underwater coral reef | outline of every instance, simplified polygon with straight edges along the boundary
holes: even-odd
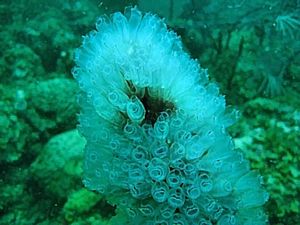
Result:
[[[0,217],[0,224],[30,224],[114,225],[129,220],[134,221],[130,215],[137,220],[193,221],[197,219],[204,223],[237,223],[243,219],[247,222],[252,213],[262,212],[260,223],[264,223],[266,218],[271,225],[292,225],[300,223],[300,140],[299,136],[300,124],[300,31],[299,26],[300,2],[296,0],[251,1],[223,0],[214,1],[200,0],[169,0],[165,1],[147,0],[68,0],[64,1],[14,0],[1,0],[0,5]],[[149,23],[143,27],[144,34],[133,31],[135,22],[131,21],[132,29],[120,30],[122,21],[129,22],[131,10],[123,15],[124,7],[139,8],[136,24]],[[86,113],[95,109],[94,104],[98,107],[93,116],[106,127],[101,136],[82,124],[92,120],[91,115],[84,120]],[[113,161],[106,160],[100,168],[91,160],[96,159],[99,153],[91,154],[97,141],[102,143],[97,150],[106,149],[103,153]],[[124,81],[122,86],[116,86],[116,79],[100,80],[111,70],[113,76],[119,71],[135,82]],[[269,199],[263,206],[264,196],[251,198],[240,190],[249,190],[247,182],[251,177],[254,192],[269,193]],[[90,72],[84,72],[88,61],[92,62],[102,62],[93,69],[99,73],[89,81]],[[247,206],[240,200],[247,196],[251,203],[258,205],[256,212],[250,211],[244,216],[243,211]],[[75,65],[85,74],[79,86],[71,71]],[[244,172],[234,174],[222,169],[231,163],[235,167],[240,166]],[[99,44],[94,38],[106,38],[112,45],[98,49]],[[116,55],[111,46],[123,47],[116,62],[109,56]],[[103,66],[103,60],[95,55],[105,53],[108,65],[119,65],[119,67]],[[82,43],[82,36],[94,29],[97,20],[96,30],[85,38],[86,44],[76,50]],[[216,158],[223,157],[223,168],[211,163]],[[94,78],[101,82],[102,89],[95,90],[92,82]],[[121,42],[135,34],[133,45]],[[101,109],[104,91],[108,93],[104,108]],[[143,75],[146,70],[155,79],[147,80]],[[97,177],[98,172],[106,176],[102,183]],[[108,149],[121,146],[124,151],[112,151]],[[105,119],[114,116],[116,120],[105,123]],[[95,92],[85,91],[87,83]],[[99,123],[90,122],[90,126],[99,128]],[[239,119],[235,120],[236,114],[229,113],[239,111]],[[79,92],[81,96],[79,105],[76,98]],[[80,121],[79,129],[82,134],[77,131],[78,117]],[[160,217],[148,217],[163,212]],[[148,51],[141,50],[145,43]],[[125,67],[130,60],[133,66]],[[144,64],[149,60],[155,65]],[[236,200],[241,204],[233,207]],[[105,133],[112,141],[105,139]],[[250,175],[243,178],[243,173]],[[198,98],[204,101],[193,101]]]

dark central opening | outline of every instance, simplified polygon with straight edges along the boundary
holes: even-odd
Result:
[[[143,104],[146,111],[145,118],[145,122],[154,125],[154,124],[156,121],[161,112],[167,111],[172,111],[175,109],[175,105],[172,102],[161,99],[150,97],[148,93],[148,89],[146,87],[145,89],[145,93],[143,97],[141,98],[140,99]]]

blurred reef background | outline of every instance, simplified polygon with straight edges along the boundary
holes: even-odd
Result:
[[[239,121],[230,129],[230,133],[235,140],[236,147],[241,149],[250,161],[252,168],[260,171],[264,178],[265,186],[271,197],[265,207],[271,224],[300,224],[300,0],[294,0],[213,0],[167,0],[163,1],[149,0],[103,0],[56,0],[50,1],[28,0],[1,0],[0,5],[0,196],[0,224],[28,225],[32,224],[113,225],[113,217],[116,213],[114,207],[109,205],[101,195],[91,192],[84,188],[81,181],[84,140],[76,131],[78,107],[76,101],[77,86],[70,72],[73,65],[73,55],[75,48],[81,45],[81,37],[93,29],[97,16],[123,10],[126,6],[137,5],[140,10],[156,13],[165,19],[169,27],[180,35],[187,51],[200,62],[201,66],[208,69],[211,80],[217,82],[226,98],[227,104],[238,109],[241,115]]]

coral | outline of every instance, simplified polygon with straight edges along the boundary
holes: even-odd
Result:
[[[65,204],[63,210],[65,215],[66,221],[70,221],[74,220],[74,218],[78,217],[78,215],[86,213],[93,207],[94,207],[101,198],[101,196],[94,193],[85,189],[80,189],[69,196],[68,200]]]
[[[0,224],[18,224],[22,225],[29,224],[36,224],[37,215],[41,213],[36,210],[31,210],[36,207],[32,200],[32,195],[27,191],[28,189],[26,182],[28,175],[28,170],[18,167],[13,167],[8,164],[10,163],[5,164],[1,162],[0,194]],[[13,163],[18,163],[18,161]]]
[[[61,11],[55,10],[48,10],[42,14],[38,14],[36,19],[28,21],[28,25],[21,29],[20,35],[25,43],[32,46],[33,50],[39,54],[45,69],[47,71],[67,72],[70,67],[72,56],[71,47],[77,42],[73,33],[64,21],[65,16]]]
[[[42,81],[38,83],[34,83],[29,86],[29,92],[28,90],[29,99],[28,103],[30,110],[27,112],[29,120],[42,131],[46,129],[55,129],[58,127],[64,127],[65,130],[71,129],[76,125],[70,121],[75,121],[76,117],[75,115],[77,111],[76,102],[76,97],[77,90],[76,83],[72,80],[64,78],[60,78],[56,78]],[[58,76],[56,73],[54,76]],[[60,90],[64,90],[63,92]]]
[[[31,196],[27,193],[24,184],[7,184],[5,180],[5,185],[1,185],[0,190],[1,191],[0,198],[1,196],[0,211],[1,215],[0,224],[18,224],[22,225],[31,224],[36,224],[39,212],[36,211],[32,214],[32,204],[33,204]],[[10,173],[14,175],[16,173]]]
[[[103,219],[96,216],[92,216],[94,217],[85,218],[85,219],[80,221],[76,221],[70,224],[73,225],[87,225],[85,224],[94,225],[115,225],[115,224],[108,222],[110,221],[102,220]]]
[[[17,107],[22,107],[22,103],[15,100],[12,96],[14,92],[10,87],[0,85],[0,93],[1,97],[0,104],[0,164],[5,162],[9,163],[14,162],[20,159],[22,155],[26,150],[25,145],[36,139],[32,133],[31,129],[22,119],[18,117],[18,113],[16,111]]]
[[[81,184],[78,181],[82,172],[81,166],[82,154],[82,150],[85,144],[85,140],[81,138],[76,130],[72,130],[53,137],[46,145],[35,161],[32,164],[30,168],[31,173],[35,180],[39,182],[44,187],[47,192],[59,197],[64,197],[77,186]]]
[[[82,47],[77,50],[75,58],[76,64],[73,74],[80,87],[79,103],[81,107],[79,130],[86,139],[84,170],[84,184],[90,189],[102,193],[111,204],[117,205],[117,211],[120,224],[250,224],[265,224],[266,217],[261,207],[269,197],[261,186],[262,180],[259,174],[249,169],[248,161],[235,149],[232,141],[226,130],[235,120],[236,112],[230,112],[226,109],[224,97],[219,95],[218,87],[208,81],[207,71],[203,69],[183,51],[182,43],[175,33],[167,30],[166,24],[156,16],[149,13],[143,14],[135,8],[126,8],[125,15],[116,12],[110,17],[100,17],[96,24],[96,30],[84,37]]]
[[[10,49],[5,49],[3,56],[3,62],[0,62],[4,64],[5,73],[10,74],[10,76],[5,77],[4,81],[12,83],[17,79],[25,79],[31,81],[38,79],[44,75],[44,70],[41,64],[40,58],[32,49],[25,45],[21,44],[17,44]]]
[[[0,195],[1,199],[0,206],[0,211],[8,210],[6,209],[12,206],[10,205],[16,204],[19,200],[23,193],[24,196],[24,186],[21,184],[17,184],[11,185],[12,184],[7,184],[5,185],[1,185],[0,190]]]
[[[257,98],[248,102],[244,106],[244,116],[238,125],[235,129],[240,134],[235,140],[236,146],[240,148],[247,156],[251,160],[253,168],[260,169],[264,174],[266,178],[266,185],[267,189],[270,194],[270,200],[267,206],[271,224],[297,224],[299,220],[300,204],[299,198],[300,194],[299,190],[300,184],[299,180],[300,176],[300,160],[299,151],[300,141],[299,137],[300,125],[300,115],[299,110],[295,106],[300,104],[298,93],[290,93],[281,99],[275,99]]]
[[[0,162],[12,162],[18,160],[21,156],[24,150],[23,148],[25,144],[25,140],[26,139],[21,136],[21,132],[27,131],[26,127],[23,127],[21,123],[19,122],[17,117],[13,114],[11,115],[7,114],[14,110],[12,108],[5,106],[4,102],[1,101],[0,104],[1,109],[0,112],[0,122],[1,126],[0,133]]]

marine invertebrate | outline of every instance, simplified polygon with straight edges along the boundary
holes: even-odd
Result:
[[[234,113],[225,113],[226,109],[224,97],[219,95],[219,91],[216,85],[208,82],[207,70],[201,68],[196,60],[191,59],[183,50],[181,41],[175,33],[167,30],[166,24],[156,16],[149,13],[143,14],[135,8],[126,8],[125,14],[115,13],[109,17],[101,17],[96,24],[96,30],[84,37],[83,44],[77,51],[75,58],[76,64],[73,74],[80,87],[79,103],[81,107],[79,130],[86,139],[84,170],[84,184],[90,189],[103,193],[112,204],[116,204],[119,211],[126,212],[128,221],[120,224],[265,224],[266,218],[261,207],[267,199],[267,193],[262,189],[260,174],[249,170],[248,163],[239,152],[235,151],[232,140],[225,129],[234,122]]]

